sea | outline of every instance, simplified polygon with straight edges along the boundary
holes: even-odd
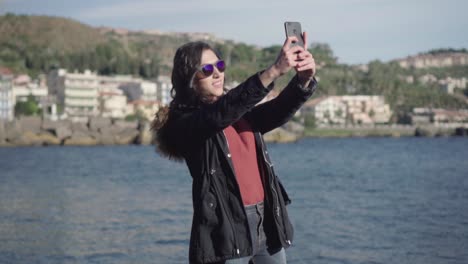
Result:
[[[391,264],[395,263],[422,264],[468,263],[468,139],[453,137],[427,138],[409,137],[405,138],[307,138],[294,143],[268,145],[277,172],[292,200],[288,208],[295,230],[295,238],[291,247],[286,250],[288,264],[336,263],[349,264],[374,263]],[[124,146],[66,147],[28,147],[0,148],[0,263],[188,263],[189,236],[192,218],[191,179],[185,164],[165,160],[151,146]]]

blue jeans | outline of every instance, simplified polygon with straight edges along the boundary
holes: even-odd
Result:
[[[218,264],[247,264],[251,263],[258,264],[286,264],[286,256],[284,248],[274,249],[267,248],[266,243],[266,236],[263,228],[264,212],[264,207],[263,202],[258,204],[253,205],[249,205],[245,207],[248,220],[249,224],[250,232],[253,245],[253,255],[248,257],[244,257],[235,259],[231,259],[224,262]]]

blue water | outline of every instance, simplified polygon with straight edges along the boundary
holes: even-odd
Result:
[[[425,263],[468,263],[468,140],[464,138],[363,138],[359,139],[306,139],[294,144],[270,144],[269,148],[277,170],[293,201],[288,208],[295,228],[295,240],[292,247],[287,250],[288,263]],[[187,263],[188,243],[192,213],[191,198],[191,180],[184,164],[171,162],[159,157],[151,147],[135,146],[114,147],[82,147],[0,148],[0,263]]]

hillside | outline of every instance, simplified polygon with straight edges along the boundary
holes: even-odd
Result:
[[[172,59],[177,47],[184,43],[192,40],[203,39],[209,42],[228,55],[231,66],[231,75],[234,79],[247,77],[239,68],[254,69],[252,62],[256,62],[258,49],[248,45],[231,41],[221,40],[203,33],[196,34],[180,33],[167,34],[121,30],[106,28],[95,28],[70,19],[44,16],[32,16],[8,14],[0,17],[0,64],[10,68],[17,72],[26,72],[34,76],[41,72],[46,72],[55,67],[82,70],[89,68],[97,71],[101,74],[128,74],[139,75],[146,78],[151,78],[161,74],[169,74],[172,66]]]
[[[172,59],[177,47],[188,41],[202,39],[212,44],[222,55],[229,65],[227,69],[227,81],[241,81],[256,72],[270,65],[276,58],[281,45],[260,48],[253,45],[220,39],[205,33],[171,33],[132,31],[102,27],[96,28],[67,18],[38,16],[29,16],[8,14],[0,17],[0,66],[5,66],[17,73],[28,73],[34,77],[41,73],[46,73],[53,68],[60,67],[70,70],[79,70],[90,69],[103,75],[122,74],[131,74],[150,79],[162,74],[169,75],[172,68]],[[434,75],[437,79],[452,78],[468,78],[468,66],[455,60],[449,65],[430,67],[404,67],[398,59],[385,64],[379,61],[373,61],[366,65],[356,66],[338,63],[331,47],[325,43],[314,43],[309,47],[319,67],[318,74],[320,85],[316,95],[383,95],[398,115],[406,113],[414,107],[438,107],[454,109],[468,108],[464,94],[468,94],[468,89],[456,90],[456,94],[450,95],[443,92],[437,83],[422,83],[417,81],[421,76],[429,74]],[[445,49],[431,51],[408,57],[408,59],[431,57],[443,62],[448,58],[465,58],[468,54],[465,49],[460,50]],[[276,89],[283,88],[293,72],[276,82]],[[409,78],[417,80],[411,83],[404,80]]]

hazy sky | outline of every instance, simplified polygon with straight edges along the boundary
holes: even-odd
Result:
[[[200,0],[114,0],[110,1],[98,0],[0,0],[0,15],[5,13],[51,15],[72,18],[89,25],[125,28],[133,30],[154,29],[169,32],[206,32],[213,33],[219,37],[261,46],[284,43],[284,21],[300,21],[304,30],[308,32],[310,42],[320,42],[329,44],[341,63],[366,63],[375,59],[386,61],[438,48],[468,48],[468,0],[284,0],[280,1],[266,0],[232,0],[228,1]]]

